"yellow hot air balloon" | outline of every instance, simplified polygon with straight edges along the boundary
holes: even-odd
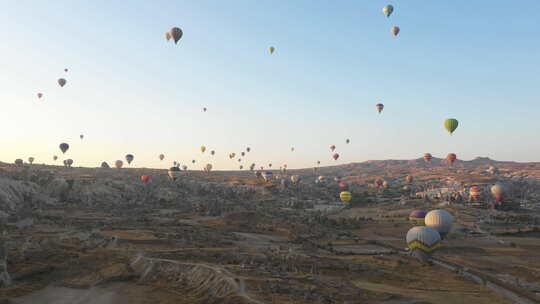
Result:
[[[352,195],[351,193],[347,191],[344,191],[340,193],[340,199],[343,201],[341,202],[347,203],[352,199]]]
[[[203,154],[206,150],[206,147],[205,146],[201,146],[200,149]]]
[[[275,47],[271,46],[270,48],[269,46],[269,50],[270,54],[273,54],[275,51]]]
[[[168,30],[165,34],[165,37],[167,41],[170,41],[172,38],[172,36],[170,32]]]

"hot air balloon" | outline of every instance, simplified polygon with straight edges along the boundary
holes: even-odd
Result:
[[[123,161],[119,160],[118,159],[115,163],[115,167],[118,169],[121,169],[123,165]]]
[[[241,152],[241,155],[242,157],[245,156],[245,152]]]
[[[350,192],[346,191],[342,191],[340,194],[340,198],[342,202],[347,203],[352,199],[352,194]]]
[[[275,51],[275,47],[271,46],[270,48],[269,46],[269,50],[270,54],[273,54]]]
[[[378,112],[380,114],[384,108],[384,105],[381,103],[380,103],[376,105],[376,109]]]
[[[387,181],[383,181],[383,185],[382,183],[383,188],[385,188],[385,189],[389,188],[389,183]]]
[[[203,109],[203,112],[206,112],[207,110],[207,108],[205,106]]]
[[[458,120],[454,119],[455,118],[445,119],[444,125],[445,129],[451,134],[457,129],[459,123]]]
[[[241,171],[243,169],[243,165],[241,165],[239,167]]]
[[[63,153],[64,153],[69,149],[69,145],[66,143],[61,143],[59,146],[59,147],[62,152]]]
[[[425,153],[423,156],[423,157],[426,162],[430,162],[432,159],[432,155],[429,153]]]
[[[164,160],[165,156],[164,154],[160,154],[159,157],[159,158],[161,161]]]
[[[250,152],[251,148],[249,147],[247,147],[246,150],[246,152]]]
[[[180,177],[181,173],[180,169],[178,167],[174,166],[172,167],[170,167],[167,173],[170,179],[174,181],[179,177]]]
[[[425,253],[430,253],[439,248],[440,247],[441,237],[438,231],[430,227],[420,226],[416,226],[412,228],[407,232],[406,239],[408,246],[412,251],[419,250]]]
[[[502,199],[505,193],[505,188],[502,184],[498,183],[494,185],[493,185],[490,190],[492,194],[498,201],[502,201]]]
[[[206,147],[205,146],[201,146],[200,149],[203,154],[206,150]]]
[[[271,162],[269,165],[268,163],[268,167],[271,168],[272,166]]]
[[[187,171],[188,168],[187,165],[183,165],[182,168],[184,171]]]
[[[210,153],[212,156],[215,155],[215,151],[213,149]]]
[[[262,173],[262,176],[265,182],[268,182],[272,180],[273,174],[271,171],[264,171],[266,172]]]
[[[176,166],[177,166],[178,162],[177,164],[177,161],[173,161],[173,165]]]
[[[413,177],[411,175],[407,175],[406,178],[405,177],[407,183],[409,183],[413,182]]]
[[[110,168],[110,167],[107,162],[102,162],[100,166],[101,168],[106,169]]]
[[[181,38],[182,38],[183,34],[182,30],[181,29],[177,27],[174,27],[170,30],[170,34],[173,39],[175,43],[176,45]]]
[[[330,148],[330,149],[333,153],[336,148],[336,146],[335,145],[331,145]]]
[[[165,34],[165,37],[167,41],[171,41],[170,40],[172,37],[170,32],[168,30]]]
[[[125,156],[126,162],[127,160],[128,165],[133,161],[134,157],[132,154],[128,154]]]
[[[386,5],[382,10],[384,15],[388,18],[393,13],[394,7],[391,5]]]
[[[67,159],[66,161],[66,165],[69,167],[71,167],[73,163],[73,160],[71,159]]]
[[[478,200],[482,195],[482,188],[481,188],[477,186],[474,186],[469,189],[469,195],[472,200]]]
[[[80,137],[81,141],[84,137],[84,135],[81,134]]]
[[[350,139],[346,139],[346,144],[349,144],[350,143]]]
[[[37,97],[40,99],[43,97],[43,93],[37,93]]]
[[[334,179],[335,182],[339,183],[341,180],[341,178],[337,176],[335,176]]]
[[[58,79],[58,84],[62,87],[68,82],[63,78],[59,78],[61,79]]]
[[[29,163],[32,164],[34,160],[34,157],[29,157],[28,160]]]
[[[143,175],[141,176],[141,180],[143,183],[147,183],[151,182],[151,177],[147,175]]]
[[[196,160],[192,160],[192,164],[195,164]]]
[[[22,166],[23,166],[23,160],[21,159],[16,159],[14,163],[15,163],[15,165],[19,167]]]
[[[439,209],[437,210],[433,210],[427,213],[425,217],[425,225],[433,228],[437,230],[441,236],[441,239],[444,239],[445,235],[449,232],[453,224],[453,216],[446,210]]]
[[[238,158],[238,162],[241,162],[243,160],[240,158]]]
[[[210,172],[211,171],[213,166],[211,165],[213,164],[208,163],[204,168],[204,169],[206,172]]]
[[[397,26],[395,26],[391,28],[391,34],[395,37],[399,34],[400,30],[401,29]]]
[[[295,148],[293,147],[291,147],[291,152],[294,152]]]
[[[345,183],[339,183],[339,185],[338,186],[340,191],[346,191],[348,187],[349,186]]]
[[[319,161],[317,161],[317,165],[320,165],[321,162]]]
[[[382,178],[378,177],[377,179],[376,177],[375,184],[378,188],[379,187],[383,186],[383,182],[384,182]]]
[[[64,72],[66,72],[67,74],[68,70],[67,67],[66,69],[65,67]]]
[[[301,179],[299,175],[292,175],[291,177],[291,181],[293,184],[297,184],[300,180]]]
[[[339,158],[339,154],[338,153],[334,153],[332,156],[333,159],[336,160]]]
[[[416,226],[425,226],[425,217],[427,213],[425,211],[421,210],[415,210],[411,212],[409,216],[409,220],[415,223]]]
[[[318,181],[322,182],[323,181],[327,178],[326,177],[321,175],[321,176],[318,177]]]
[[[452,165],[455,161],[457,158],[456,154],[452,153],[450,153],[446,156],[448,157],[446,158],[448,162]]]
[[[55,162],[58,158],[58,156],[54,155],[53,158],[53,159]]]

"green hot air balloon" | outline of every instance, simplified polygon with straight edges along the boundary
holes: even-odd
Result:
[[[453,118],[451,118],[446,120],[445,119],[444,125],[445,129],[451,134],[457,129],[459,123],[457,122],[459,121]]]

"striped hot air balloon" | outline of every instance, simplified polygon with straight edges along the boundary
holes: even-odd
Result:
[[[347,203],[352,199],[352,194],[350,192],[346,191],[342,191],[340,194],[340,198],[342,202]]]
[[[452,165],[455,161],[457,158],[456,154],[454,153],[449,153],[446,158],[448,162]]]
[[[423,159],[427,162],[430,162],[432,159],[432,155],[430,153],[426,153],[423,155]]]
[[[408,247],[412,250],[420,250],[427,253],[430,253],[439,248],[440,248],[441,237],[437,230],[433,228],[429,227],[421,226],[416,226],[412,228],[407,232],[406,240]]]
[[[415,223],[415,226],[425,226],[425,217],[427,213],[425,211],[421,210],[415,210],[411,212],[409,216],[409,220]]]
[[[380,103],[376,105],[376,109],[378,112],[380,114],[384,108],[384,105],[381,103]]]
[[[455,118],[445,119],[444,125],[445,129],[452,135],[453,133],[457,128],[459,124],[458,120],[454,119]]]
[[[481,197],[483,192],[481,187],[476,186],[474,186],[469,189],[469,195],[472,200],[477,200]]]
[[[449,232],[453,224],[454,220],[452,215],[446,210],[439,209],[437,210],[433,210],[427,213],[425,218],[425,222],[426,226],[432,227],[438,231],[442,239]]]

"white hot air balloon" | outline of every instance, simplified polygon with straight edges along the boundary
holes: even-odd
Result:
[[[439,209],[437,210],[433,210],[427,213],[425,219],[425,225],[433,228],[437,230],[441,236],[442,239],[444,239],[445,235],[449,232],[453,224],[454,220],[453,216],[446,210]]]

